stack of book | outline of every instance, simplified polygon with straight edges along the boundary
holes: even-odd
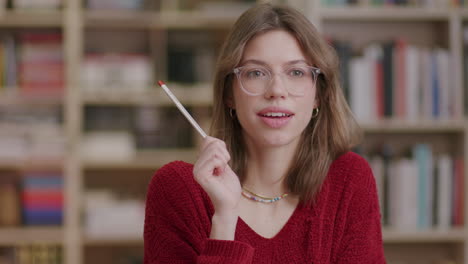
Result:
[[[349,6],[347,5],[362,6],[413,6],[433,8],[444,7],[451,7],[466,6],[468,3],[468,1],[464,0],[441,1],[435,0],[375,0],[321,0],[321,4],[325,6]]]
[[[23,178],[21,194],[22,192],[22,198],[23,220],[24,225],[61,225],[63,221],[63,177],[61,173],[55,172],[50,172],[33,171],[29,172],[26,172]]]
[[[58,161],[63,160],[65,153],[65,136],[61,125],[62,119],[62,112],[60,106],[47,105],[39,106],[17,105],[9,105],[0,108],[0,162],[15,162],[38,161]]]
[[[401,230],[412,230],[439,229],[444,230],[463,225],[464,203],[464,166],[462,157],[456,157],[443,153],[435,154],[431,146],[422,142],[411,147],[406,155],[396,155],[390,145],[383,145],[381,153],[369,157],[369,161],[376,179],[382,211],[384,225]]]
[[[129,53],[99,54],[95,53],[88,53],[84,59],[82,69],[82,86],[88,91],[105,91],[109,93],[121,90],[135,92],[140,92],[150,88],[153,83],[153,68],[150,60],[147,54]]]
[[[88,9],[101,10],[101,9],[108,10],[140,10],[144,8],[145,1],[143,0],[87,0],[87,5]]]
[[[88,237],[97,238],[118,238],[137,239],[141,238],[143,234],[144,212],[144,205],[143,201],[132,199],[118,199],[115,194],[107,190],[88,190],[84,198],[85,222],[85,231]],[[108,219],[114,219],[111,221]]]
[[[25,244],[16,246],[12,248],[4,248],[0,249],[0,264],[37,264],[39,263],[44,264],[59,264],[63,263],[63,255],[62,251],[61,246],[53,244],[43,243],[45,244]]]
[[[64,69],[62,43],[62,35],[53,33],[24,33],[19,36],[18,75],[18,80],[21,92],[25,95],[34,95],[34,96],[63,94],[64,88]]]
[[[177,108],[173,107],[158,108],[141,106],[137,108],[135,112],[135,126],[134,133],[136,140],[136,149],[173,148],[189,148],[194,145],[192,129],[188,121],[183,116]],[[187,111],[191,111],[189,107]]]
[[[108,157],[129,157],[135,152],[128,149],[128,145],[134,138],[135,142],[132,147],[135,151],[141,149],[174,148],[188,148],[192,147],[194,143],[192,130],[190,125],[176,107],[156,107],[148,106],[130,107],[108,106],[88,106],[85,112],[85,121],[84,125],[86,133],[85,138],[87,146],[84,155],[90,155],[94,156],[91,151],[102,153],[109,153]],[[96,132],[100,132],[100,138],[108,136],[109,140],[100,140],[101,143],[93,139],[97,136]],[[116,148],[126,152],[128,154],[114,152],[112,155],[108,150],[115,150]],[[98,146],[102,150],[96,149]],[[120,133],[119,137],[116,133]]]
[[[442,49],[431,49],[412,45],[403,39],[399,39],[384,43],[374,43],[364,48],[362,56],[354,56],[351,44],[341,41],[332,41],[340,58],[341,66],[342,85],[350,105],[358,120],[362,122],[370,122],[385,118],[413,121],[423,119],[430,120],[434,119],[441,120],[455,119],[462,117],[462,106],[458,103],[461,92],[455,89],[452,58],[448,50]]]
[[[57,9],[61,7],[62,5],[62,0],[12,0],[12,4],[13,8],[18,9],[28,9],[36,11],[36,10],[47,9]]]
[[[168,62],[167,68],[168,70],[168,80],[172,82],[190,84],[202,82],[210,82],[212,79],[212,70],[214,67],[215,58],[216,54],[212,37],[204,32],[175,31],[169,33]],[[185,41],[188,39],[192,40],[189,42]]]

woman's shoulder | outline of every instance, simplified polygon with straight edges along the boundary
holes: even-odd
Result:
[[[145,225],[149,228],[146,230],[153,230],[158,227],[163,228],[171,228],[186,238],[198,239],[195,234],[209,234],[210,220],[214,210],[207,194],[195,180],[193,176],[193,165],[182,161],[175,161],[167,164],[158,169],[150,181],[147,194],[146,204]]]
[[[372,171],[366,159],[360,155],[351,151],[349,151],[337,157],[332,163],[330,167],[329,174],[329,178],[348,184],[356,184],[361,186],[374,180],[373,177]]]
[[[331,165],[327,177],[322,185],[321,190],[317,198],[317,203],[316,207],[317,211],[329,216],[337,214],[338,211],[342,211],[351,206],[356,206],[365,207],[371,205],[375,207],[377,197],[375,180],[368,162],[359,154],[352,152],[346,152],[335,159]]]
[[[173,182],[177,184],[183,182],[193,180],[193,164],[188,163],[183,161],[174,161],[169,163],[168,163],[163,166],[157,170],[153,178],[154,181],[165,183],[169,183]]]
[[[182,188],[187,189],[193,189],[199,186],[196,182],[193,177],[193,164],[188,163],[183,161],[173,161],[164,165],[157,170],[151,180],[150,184],[159,187],[166,187],[170,189],[178,189]]]
[[[211,212],[212,206],[208,196],[201,186],[196,182],[193,176],[193,164],[182,161],[173,161],[163,166],[157,170],[150,182],[148,188],[148,195],[147,199],[148,203],[154,203],[158,204],[164,201],[165,206],[169,206],[176,210],[189,211],[199,211],[203,209],[207,210]]]

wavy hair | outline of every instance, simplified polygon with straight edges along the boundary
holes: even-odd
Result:
[[[233,69],[239,65],[244,49],[248,41],[258,34],[280,29],[291,33],[298,41],[304,54],[309,62],[313,62],[314,66],[320,68],[322,73],[317,80],[317,90],[316,95],[319,102],[320,111],[317,117],[312,118],[302,134],[293,159],[288,169],[285,181],[286,187],[291,194],[298,195],[301,201],[307,203],[314,202],[331,164],[338,156],[350,150],[362,139],[362,133],[343,95],[339,79],[338,59],[334,50],[320,34],[309,20],[297,10],[286,6],[275,5],[267,3],[254,6],[241,15],[232,28],[223,45],[216,66],[213,86],[214,90],[213,113],[210,131],[211,135],[225,141],[231,156],[230,164],[233,170],[239,177],[241,182],[244,182],[248,159],[247,150],[242,132],[242,128],[237,119],[230,116],[227,102],[233,93],[232,89],[234,78]]]

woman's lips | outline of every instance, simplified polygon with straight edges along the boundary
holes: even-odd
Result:
[[[286,109],[277,107],[269,107],[263,109],[257,113],[261,120],[268,126],[272,128],[280,128],[287,125],[294,115],[292,112]]]
[[[292,119],[292,115],[290,116],[274,117],[259,115],[260,119],[268,126],[272,128],[280,128],[287,125],[290,120]]]

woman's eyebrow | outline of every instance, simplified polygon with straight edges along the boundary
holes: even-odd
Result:
[[[249,59],[242,62],[241,65],[252,64],[260,65],[265,66],[270,66],[269,64],[263,61],[255,59]],[[299,59],[297,60],[292,60],[285,63],[283,64],[286,66],[294,65],[299,64],[308,64],[307,60]]]
[[[286,63],[285,65],[289,65],[302,64],[307,64],[308,66],[308,62],[306,60],[300,59],[298,60],[293,60]]]
[[[246,60],[242,62],[241,61],[241,65],[252,64],[256,64],[264,66],[268,66],[269,65],[265,62],[260,60],[252,59],[248,59],[250,60]]]

